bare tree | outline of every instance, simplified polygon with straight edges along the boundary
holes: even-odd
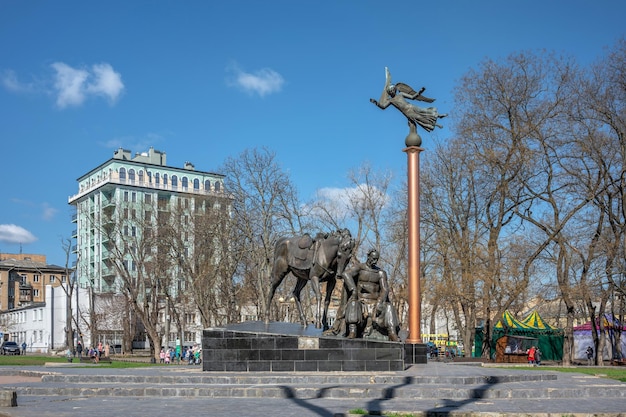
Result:
[[[239,302],[244,305],[252,304],[257,306],[257,312],[261,312],[265,305],[270,285],[270,278],[273,262],[274,245],[279,237],[302,232],[305,228],[296,189],[287,173],[280,167],[274,152],[264,148],[243,151],[237,158],[228,158],[220,170],[225,176],[225,187],[232,199],[232,214],[235,228],[240,244],[244,247],[239,265],[238,275],[242,278]]]
[[[164,237],[169,223],[168,206],[175,203],[169,198],[158,200],[156,207],[163,210],[155,210],[155,205],[142,202],[124,206],[117,210],[104,213],[111,218],[104,222],[103,233],[106,238],[108,254],[106,267],[113,269],[119,280],[119,286],[136,318],[140,321],[149,341],[151,355],[157,360],[162,338],[161,315],[165,307],[167,289],[171,287],[174,278],[169,248]]]
[[[75,351],[74,340],[74,328],[76,331],[77,338],[79,333],[79,325],[76,317],[74,313],[73,302],[75,289],[77,292],[77,283],[75,278],[74,271],[69,265],[72,252],[72,241],[69,239],[63,239],[61,243],[65,256],[65,273],[67,282],[61,286],[67,298],[65,331],[66,335],[66,345],[71,351]]]
[[[184,321],[176,306],[192,304],[199,310],[203,327],[219,326],[238,320],[236,295],[241,285],[234,280],[237,265],[243,253],[243,247],[236,235],[233,221],[230,214],[231,203],[227,192],[221,195],[200,197],[185,200],[174,212],[165,237],[181,274],[180,285],[167,293],[167,300],[177,301],[170,306],[170,310],[175,317],[179,331],[184,327]]]

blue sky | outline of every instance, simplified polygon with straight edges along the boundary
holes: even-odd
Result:
[[[0,136],[3,146],[1,169],[3,189],[0,210],[0,252],[47,254],[49,263],[65,264],[61,241],[73,231],[68,197],[77,192],[77,178],[112,157],[113,151],[121,146],[134,152],[147,151],[150,146],[167,153],[168,165],[181,167],[188,160],[199,170],[216,171],[226,157],[236,156],[246,148],[265,146],[276,152],[279,163],[289,172],[303,200],[310,200],[318,189],[347,187],[347,171],[369,161],[376,170],[392,170],[400,182],[406,173],[406,156],[402,151],[407,130],[403,116],[391,108],[383,112],[368,101],[379,96],[384,83],[384,67],[389,67],[394,81],[427,88],[426,95],[434,97],[440,113],[451,113],[442,123],[449,125],[432,133],[421,132],[426,159],[429,142],[449,138],[454,115],[453,91],[459,79],[486,58],[499,59],[514,53],[546,49],[574,56],[582,66],[594,62],[626,32],[626,2],[618,0],[518,1],[297,1],[252,0],[248,1],[44,1],[0,0]]]

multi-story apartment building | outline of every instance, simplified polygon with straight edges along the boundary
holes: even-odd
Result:
[[[29,254],[16,254],[0,253],[0,311],[11,310],[34,303],[44,303],[46,298],[45,290],[47,286],[57,287],[68,280],[67,274],[72,272],[60,266],[47,264],[45,255]]]
[[[176,292],[184,288],[184,278],[171,256],[171,249],[160,236],[172,223],[173,219],[179,219],[180,224],[174,233],[179,233],[185,247],[179,256],[189,258],[194,257],[194,224],[201,215],[217,207],[223,209],[215,211],[227,214],[230,200],[224,191],[224,175],[196,170],[193,164],[186,162],[182,168],[167,166],[165,153],[150,148],[148,152],[133,154],[124,148],[116,150],[112,158],[78,178],[78,193],[69,198],[69,204],[77,208],[73,220],[77,226],[72,236],[76,239],[76,245],[73,249],[76,256],[76,276],[80,287],[91,287],[94,293],[120,293],[131,276],[169,297],[176,296]],[[167,284],[147,283],[150,274],[168,276]],[[161,320],[165,322],[169,320],[166,306]],[[149,254],[142,262],[138,259],[141,252]],[[165,292],[162,285],[173,286]],[[169,325],[165,326],[165,334],[170,330]],[[141,247],[149,243],[150,248]],[[144,295],[150,292],[143,290]]]
[[[69,198],[69,204],[77,207],[73,220],[76,224],[76,229],[73,234],[76,239],[75,253],[77,257],[77,277],[81,286],[90,285],[97,292],[116,292],[120,283],[116,279],[116,272],[109,260],[111,247],[105,232],[107,225],[114,221],[116,227],[120,227],[126,235],[135,236],[143,232],[150,216],[158,220],[159,214],[163,217],[177,204],[184,204],[188,207],[196,202],[195,197],[223,196],[223,175],[195,170],[194,165],[188,162],[181,168],[166,166],[166,153],[151,149],[147,152],[136,154],[133,158],[130,151],[122,149],[115,150],[113,158],[109,160],[78,178],[79,192]]]

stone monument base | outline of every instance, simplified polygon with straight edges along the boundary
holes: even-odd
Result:
[[[295,323],[273,322],[268,324],[258,321],[234,324],[221,328],[211,328],[203,330],[202,345],[203,371],[248,372],[299,372],[362,371],[401,371],[405,369],[405,354],[407,346],[417,346],[396,342],[362,339],[348,339],[341,337],[323,336],[322,331],[311,325],[305,327]],[[424,363],[426,358],[424,345]],[[416,349],[410,349],[411,353]]]

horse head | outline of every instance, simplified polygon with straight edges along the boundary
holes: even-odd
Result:
[[[351,259],[353,250],[355,246],[355,242],[351,235],[350,231],[347,229],[343,229],[338,232],[340,236],[336,259],[337,266],[336,267],[336,276],[341,275]]]

